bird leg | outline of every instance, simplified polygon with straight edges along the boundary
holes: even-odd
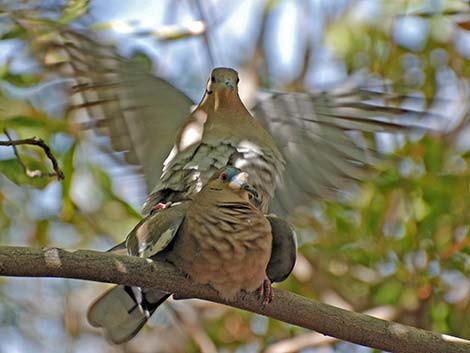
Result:
[[[263,283],[259,289],[259,294],[262,305],[264,306],[270,303],[271,302],[273,297],[272,284],[271,280],[267,277],[263,282]]]
[[[165,209],[171,206],[172,203],[171,202],[163,203],[159,202],[159,203],[152,207],[151,212],[155,211],[159,211],[160,210]]]

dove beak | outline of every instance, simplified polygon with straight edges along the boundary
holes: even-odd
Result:
[[[232,176],[229,182],[228,186],[234,190],[239,190],[245,188],[245,185],[249,185],[247,184],[248,174],[245,172],[241,172]]]
[[[232,177],[231,181],[230,179],[229,187],[235,190],[243,190],[247,192],[252,195],[254,199],[258,199],[259,196],[257,191],[256,190],[252,185],[247,182],[248,176],[249,175],[245,172],[241,172]]]

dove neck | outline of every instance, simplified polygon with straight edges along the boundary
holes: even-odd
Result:
[[[229,189],[227,186],[223,186],[217,185],[217,182],[209,182],[200,192],[193,196],[193,200],[197,207],[205,207],[209,205],[217,205],[227,203],[249,203],[249,195],[247,191],[241,190],[237,191]]]
[[[206,94],[201,103],[201,107],[205,108],[205,110],[211,110],[215,112],[227,109],[234,110],[238,110],[245,109],[238,94],[236,90],[233,91],[229,89],[218,89],[220,90],[215,90],[210,94]]]

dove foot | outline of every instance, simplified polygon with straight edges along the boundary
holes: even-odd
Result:
[[[170,207],[172,203],[171,202],[163,203],[159,202],[154,206],[152,207],[151,212],[157,211],[168,208]]]
[[[262,306],[264,306],[268,304],[272,301],[273,295],[272,287],[270,279],[266,278],[263,282],[263,283],[259,290],[260,294],[260,298]]]

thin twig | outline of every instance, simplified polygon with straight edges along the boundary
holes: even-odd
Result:
[[[215,58],[213,50],[211,46],[210,39],[210,25],[208,20],[206,17],[203,6],[200,0],[196,0],[195,3],[197,12],[200,19],[200,20],[204,22],[206,26],[206,29],[202,35],[203,37],[206,49],[207,57],[211,68],[215,67],[214,66]]]
[[[0,141],[0,146],[12,146],[15,155],[19,163],[22,167],[24,171],[27,176],[32,178],[45,177],[57,177],[58,181],[64,179],[64,173],[60,168],[56,159],[52,153],[49,146],[41,139],[37,139],[36,137],[29,138],[27,139],[13,140],[10,135],[6,129],[4,129],[4,133],[7,137],[9,141]],[[33,145],[41,147],[53,165],[54,173],[46,173],[39,170],[29,170],[22,160],[18,152],[16,146],[19,145]]]

